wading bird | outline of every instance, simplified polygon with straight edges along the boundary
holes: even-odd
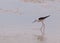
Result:
[[[39,18],[33,21],[33,23],[36,22],[41,22],[42,24],[40,31],[41,31],[42,36],[44,36],[45,32],[45,27],[44,20],[49,17],[51,16],[49,14],[48,16],[42,17]]]

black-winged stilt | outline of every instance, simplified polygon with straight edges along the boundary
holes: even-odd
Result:
[[[42,17],[39,18],[33,21],[33,23],[36,22],[41,22],[42,24],[40,31],[41,31],[42,36],[44,36],[45,32],[45,27],[44,20],[49,17],[51,16],[49,14],[48,16]]]

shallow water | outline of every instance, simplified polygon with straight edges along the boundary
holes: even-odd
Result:
[[[23,15],[19,16],[16,16],[15,14],[13,15],[10,11],[10,14],[8,13],[9,14],[5,13],[0,13],[0,43],[60,43],[60,19],[59,21],[60,15],[60,1],[58,0],[53,1],[49,1],[42,3],[38,4],[40,3],[26,3],[20,2],[17,0],[3,0],[5,1],[1,0],[0,1],[1,3],[0,4],[1,6],[0,7],[4,10],[2,11],[6,11],[3,9],[13,9],[14,8],[13,12],[14,11],[15,11],[16,8],[21,8],[21,10],[19,10],[18,14],[19,12]],[[44,23],[45,23],[46,28],[44,29],[46,29],[45,32],[45,36],[43,37],[42,38],[40,30],[41,24],[37,23],[32,23],[34,18],[34,21],[37,17],[46,16],[47,15],[52,15],[47,19],[46,19]]]
[[[38,31],[34,30],[29,29],[31,30],[28,29],[27,31],[22,31],[21,29],[19,33],[17,32],[16,31],[11,33],[10,31],[8,35],[8,33],[4,33],[0,34],[0,43],[60,43],[60,36],[56,35],[48,35],[46,34],[43,38],[40,34],[39,36],[40,32],[38,35]],[[32,33],[32,31],[35,32],[37,33]],[[28,31],[29,31],[29,32],[28,33]]]

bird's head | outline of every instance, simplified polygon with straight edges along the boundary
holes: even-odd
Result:
[[[36,19],[31,23],[39,22],[41,20]]]
[[[32,23],[38,22],[37,21],[37,19],[35,19]]]

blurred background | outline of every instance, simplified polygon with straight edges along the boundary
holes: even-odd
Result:
[[[33,35],[31,34],[35,35],[39,35],[40,33],[40,31],[41,23],[35,22],[37,23],[32,23],[34,20],[40,17],[47,16],[48,15],[52,15],[44,21],[45,25],[46,29],[45,27],[46,31],[45,29],[46,36],[48,41],[46,43],[50,42],[51,43],[60,43],[59,39],[60,41],[60,19],[59,21],[60,17],[60,1],[58,0],[43,0],[42,2],[38,2],[37,0],[37,2],[33,2],[32,0],[32,2],[28,1],[26,3],[26,0],[0,0],[0,33],[1,37],[5,35],[6,36],[8,36],[13,35],[13,36],[17,34],[24,34]],[[36,43],[33,41],[31,41],[31,43]],[[4,39],[4,37],[0,39],[0,40]],[[0,42],[4,43],[5,42],[1,41]],[[18,41],[16,43],[18,42],[19,43],[17,38],[16,40]],[[7,39],[6,40],[5,38],[6,42],[7,43]],[[29,35],[28,39],[30,37]],[[24,39],[23,37],[22,41]],[[13,43],[15,41],[11,42]],[[20,42],[23,43],[25,42]],[[17,37],[16,35],[15,39],[16,37]],[[26,43],[28,43],[27,41]]]

